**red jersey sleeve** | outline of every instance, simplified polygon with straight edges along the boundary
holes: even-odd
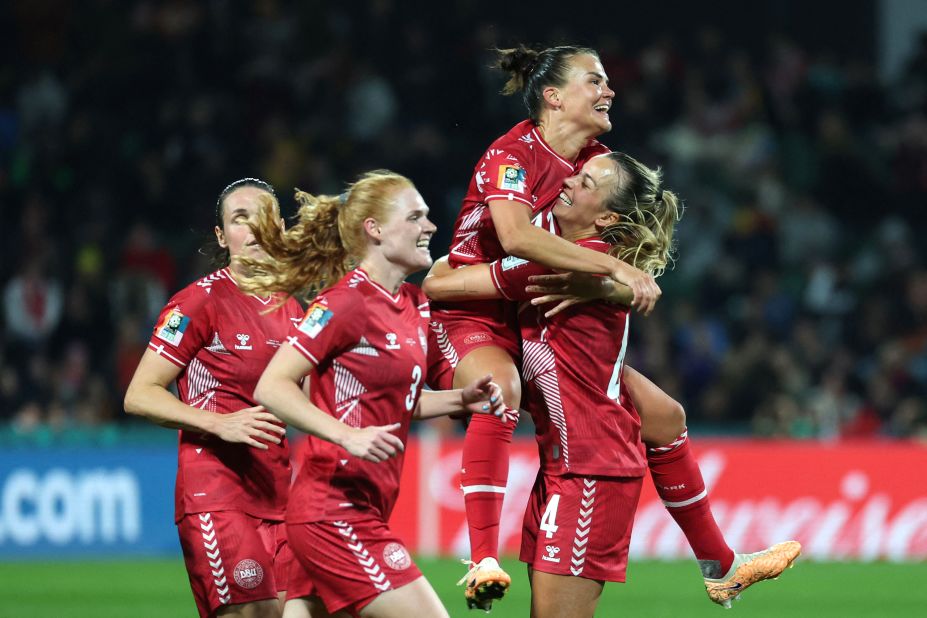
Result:
[[[493,262],[489,265],[493,284],[504,298],[514,301],[523,301],[537,296],[537,294],[528,294],[524,289],[529,285],[528,278],[535,275],[550,274],[550,270],[536,263],[512,256],[507,257]]]
[[[532,196],[535,180],[526,168],[528,161],[523,161],[525,155],[510,148],[501,149],[492,147],[485,155],[483,164],[478,171],[477,185],[483,195],[481,200],[486,203],[492,200],[508,200],[521,202],[533,209],[535,204]]]
[[[303,319],[291,328],[288,342],[317,367],[327,359],[349,349],[360,341],[367,321],[366,315],[362,308],[365,300],[361,294],[351,289],[337,288],[315,298],[306,311]]]
[[[210,296],[196,285],[191,285],[177,293],[162,310],[159,316],[151,338],[148,347],[179,367],[185,367],[203,347],[209,345],[208,337],[214,332]]]

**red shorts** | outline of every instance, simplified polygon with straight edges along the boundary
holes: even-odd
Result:
[[[294,557],[289,576],[291,584],[287,599],[313,594],[321,598],[330,614],[345,610],[355,615],[383,592],[401,587],[421,577],[421,573],[403,544],[391,531],[386,523],[376,518],[354,521],[325,521],[287,525],[287,532]]]
[[[239,511],[217,511],[195,514],[187,514],[177,524],[180,541],[189,578],[200,616],[205,617],[214,616],[217,609],[222,606],[277,598],[278,592],[286,590],[289,566],[292,556],[287,545],[284,523],[256,518]]]
[[[600,581],[624,582],[632,527],[643,481],[643,477],[629,478],[571,475],[560,476],[548,475],[539,472],[525,514],[520,559],[536,570],[551,574],[579,576]]]
[[[514,303],[506,301],[497,301],[506,305],[505,311],[495,311],[493,315],[481,315],[471,311],[462,311],[447,309],[432,309],[430,322],[427,360],[428,364],[427,383],[434,390],[452,390],[454,372],[459,361],[475,349],[488,346],[497,346],[509,353],[516,365],[520,364],[521,352],[521,344]]]

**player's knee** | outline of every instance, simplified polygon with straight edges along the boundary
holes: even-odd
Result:
[[[686,416],[684,408],[680,403],[673,399],[667,397],[667,402],[658,413],[648,416],[642,426],[642,439],[649,446],[660,446],[668,444],[676,440],[686,429]]]

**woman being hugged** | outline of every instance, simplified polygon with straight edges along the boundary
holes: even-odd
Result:
[[[307,296],[312,301],[303,320],[293,327],[256,386],[255,398],[286,422],[310,435],[287,506],[287,533],[294,553],[285,616],[321,615],[343,611],[366,617],[448,616],[434,591],[418,570],[401,540],[392,533],[387,523],[396,500],[410,420],[452,414],[502,411],[501,393],[486,374],[460,390],[421,392],[425,379],[429,304],[420,288],[403,282],[408,275],[431,265],[428,244],[436,228],[428,219],[428,208],[408,178],[381,170],[364,175],[341,196],[313,196],[299,192],[299,222],[282,235],[266,210],[255,228],[256,237],[267,250],[269,259],[246,260],[252,274],[245,284],[250,290]]]
[[[592,302],[545,314],[536,304],[524,304],[520,313],[526,406],[534,419],[541,467],[526,510],[522,538],[521,559],[528,564],[532,591],[531,615],[540,618],[593,616],[605,581],[624,582],[632,524],[647,463],[641,442],[641,422],[627,388],[624,362],[631,319],[627,308],[602,302]],[[591,158],[577,175],[566,180],[561,194],[548,213],[563,238],[590,249],[618,256],[657,276],[671,259],[673,231],[682,211],[675,194],[660,187],[660,174],[621,152]],[[522,302],[532,299],[530,279],[549,275],[549,270],[535,263],[509,257],[489,263],[454,270],[437,263],[425,283],[430,295],[448,301],[463,298],[502,298]],[[784,568],[775,554],[756,559],[770,570]],[[739,591],[755,582],[740,581]],[[632,294],[627,288],[622,293],[628,303]]]
[[[200,616],[279,617],[289,560],[283,520],[291,474],[284,424],[254,401],[252,393],[263,370],[302,311],[297,301],[274,295],[261,296],[244,292],[239,285],[248,272],[238,258],[264,256],[249,227],[263,204],[269,204],[268,217],[279,230],[284,225],[271,186],[261,180],[247,178],[232,183],[220,194],[216,208],[217,270],[179,291],[165,306],[125,395],[125,410],[166,427],[180,429],[175,516],[189,578]],[[178,397],[167,389],[176,380]]]

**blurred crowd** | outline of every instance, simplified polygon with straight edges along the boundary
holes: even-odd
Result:
[[[687,208],[678,232],[678,261],[659,282],[665,293],[654,315],[632,321],[631,363],[684,403],[691,428],[717,432],[830,440],[874,436],[927,437],[927,246],[919,240],[927,222],[927,35],[922,36],[897,78],[879,76],[871,54],[845,55],[787,35],[768,35],[745,44],[710,26],[651,32],[639,45],[624,41],[618,28],[534,32],[523,24],[505,28],[462,1],[447,24],[388,0],[328,7],[311,2],[288,8],[277,2],[98,1],[81,3],[17,0],[2,7],[4,65],[0,74],[0,202],[3,214],[0,250],[0,432],[18,440],[122,424],[121,399],[160,308],[171,294],[211,268],[199,250],[213,230],[216,196],[227,183],[244,176],[259,176],[277,187],[285,212],[292,212],[291,189],[337,193],[357,172],[385,166],[410,176],[428,201],[440,230],[431,250],[436,257],[446,252],[451,227],[474,164],[491,141],[526,115],[520,100],[499,95],[504,78],[490,68],[493,47],[517,43],[577,42],[598,49],[617,96],[611,114],[615,129],[601,140],[665,171],[665,184],[684,198]]]

